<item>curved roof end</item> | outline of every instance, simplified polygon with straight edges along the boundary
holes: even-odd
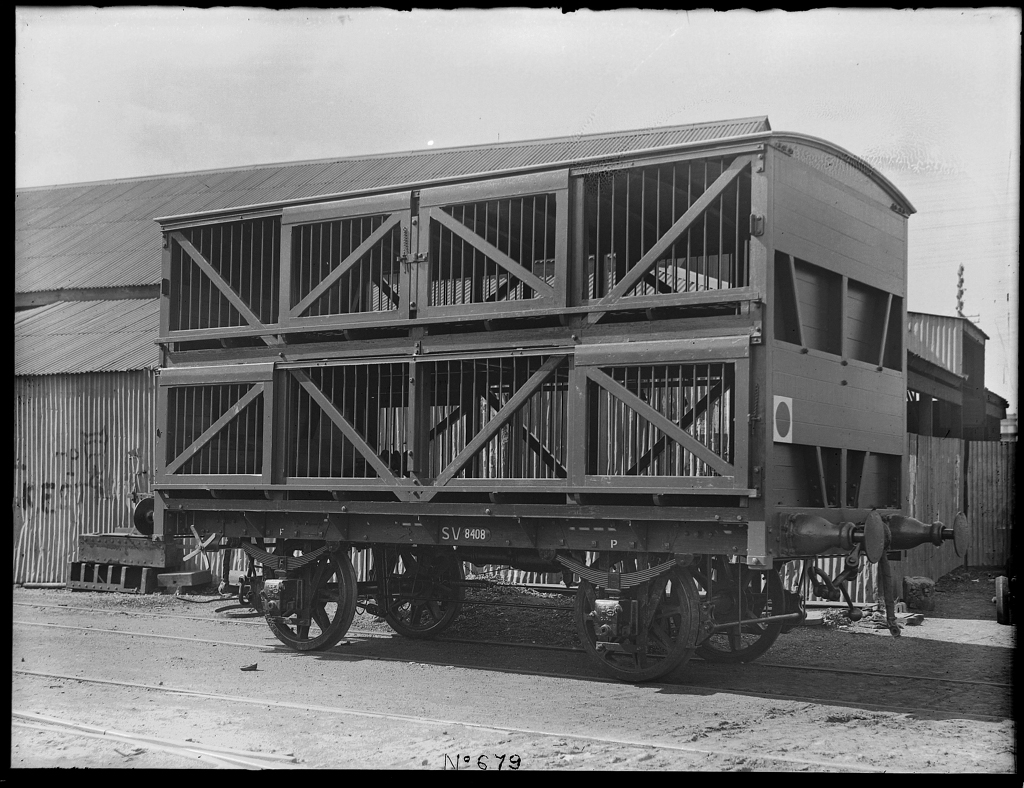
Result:
[[[893,208],[904,215],[908,216],[917,212],[909,200],[892,182],[866,161],[835,144],[820,138],[795,132],[771,132],[772,139],[788,139],[806,145],[816,147],[834,155],[875,181],[894,201]]]

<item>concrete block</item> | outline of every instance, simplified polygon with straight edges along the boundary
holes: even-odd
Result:
[[[912,576],[903,578],[903,599],[908,610],[931,611],[935,609],[935,582],[928,577],[916,576]]]

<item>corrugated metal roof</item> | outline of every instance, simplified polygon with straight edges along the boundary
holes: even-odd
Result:
[[[24,293],[69,288],[151,285],[161,280],[159,229],[153,218],[406,185],[433,180],[570,161],[575,159],[735,137],[770,131],[768,118],[758,117],[679,126],[528,141],[268,165],[103,182],[27,189],[16,193],[16,292]]]
[[[913,312],[908,312],[908,351],[913,353],[958,375],[964,376],[963,361],[963,336],[965,332],[974,335],[975,339],[981,340],[989,338],[985,334],[966,318],[945,316]]]
[[[125,371],[156,368],[159,364],[159,352],[155,342],[159,332],[159,300],[139,300],[61,302],[15,314],[15,376],[22,376],[93,372]]]

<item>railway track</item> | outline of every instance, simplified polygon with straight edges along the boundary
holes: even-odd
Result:
[[[900,673],[889,673],[838,668],[778,663],[759,660],[754,664],[762,668],[867,677],[871,678],[937,682],[945,684],[990,687],[1010,691],[1013,685],[1006,683]],[[134,611],[113,611],[109,609],[36,603],[15,602],[14,606],[48,609],[56,609],[105,614],[237,624],[265,628],[265,623],[262,617],[247,619],[226,617],[218,618]],[[478,645],[538,651],[550,651],[570,653],[585,653],[582,648],[506,641],[453,638],[441,636],[435,641],[466,645]],[[349,629],[348,636],[359,638],[381,639],[397,637],[393,634],[367,630]],[[12,623],[34,626],[68,626],[16,621]],[[253,646],[262,647],[258,645],[223,641],[225,645]],[[123,630],[98,630],[122,635]],[[693,662],[704,662],[699,656],[694,656]],[[92,629],[87,627],[69,627],[75,629]],[[180,640],[195,640],[181,636]],[[146,636],[141,633],[131,633],[140,636]],[[152,637],[174,637],[153,635]]]
[[[598,736],[555,730],[503,725],[490,725],[469,721],[414,715],[383,713],[350,708],[199,691],[178,687],[15,669],[14,674],[41,678],[72,681],[84,684],[112,686],[146,690],[171,695],[195,697],[229,703],[315,712],[323,714],[371,719],[447,728],[453,726],[503,733],[513,733],[535,736],[676,752],[731,758],[742,758],[754,764],[781,764],[863,772],[876,772],[878,768],[840,761],[827,761],[789,756],[760,754],[753,756],[746,752],[716,748],[700,747],[677,743],[644,741],[622,737]],[[618,683],[599,678],[602,683]]]
[[[176,641],[259,650],[265,652],[278,650],[276,646],[248,642],[150,633],[137,631],[13,620],[12,625],[19,626],[60,629],[129,637]],[[923,714],[954,719],[972,719],[988,722],[1001,722],[1005,717],[899,704],[866,703],[858,700],[856,706],[868,710],[901,714]],[[761,698],[770,698],[824,705],[845,705],[842,699],[803,696],[780,692],[749,691],[727,686],[713,686],[702,682],[692,685],[694,689],[715,691]],[[838,672],[862,676],[866,678],[892,677],[907,680],[956,684],[975,684],[1002,690],[1010,690],[1010,685],[926,676],[912,676],[900,674],[879,674],[871,672],[821,668],[821,672]],[[602,677],[581,676],[574,673],[528,670],[502,667],[501,672],[590,681],[615,685],[619,682]],[[451,667],[451,662],[426,659],[419,656],[413,658],[373,655],[373,659],[378,661]],[[446,642],[465,643],[476,645],[535,649],[532,644],[505,643],[490,641],[453,640]],[[356,656],[327,651],[317,653],[317,659],[336,661],[365,660],[365,655]],[[674,688],[679,684],[667,682],[648,682],[644,686]],[[807,670],[801,666],[774,665],[767,663],[758,667]],[[371,637],[388,637],[379,633],[366,633]],[[31,671],[14,670],[15,673],[31,674]],[[487,669],[475,664],[472,669]],[[559,649],[565,651],[580,651],[577,649]],[[729,669],[735,671],[738,666],[733,666]],[[173,619],[180,616],[166,616]]]

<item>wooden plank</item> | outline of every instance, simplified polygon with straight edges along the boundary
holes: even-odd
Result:
[[[574,487],[582,486],[585,482],[588,452],[593,439],[590,424],[592,414],[588,413],[587,400],[587,376],[578,366],[573,356],[569,373],[566,420],[567,426],[567,461],[569,477]]]
[[[840,312],[838,321],[840,329],[840,343],[839,354],[844,358],[849,357],[849,337],[852,333],[849,329],[849,323],[850,319],[848,302],[849,282],[849,277],[845,276],[841,277],[839,300],[839,306]]]
[[[170,573],[163,573],[157,576],[157,584],[161,587],[182,587],[204,585],[212,582],[212,577],[211,572],[207,569],[195,571]]]
[[[890,207],[894,200],[872,180],[835,158],[814,149],[810,154],[810,160],[793,157],[787,157],[778,169],[777,181],[815,198],[826,205],[841,205],[848,216],[894,235],[906,232],[906,219],[892,211]],[[832,165],[826,172],[820,165],[824,158],[829,158]]]
[[[905,296],[906,284],[903,274],[905,263],[899,249],[894,247],[899,241],[889,238],[890,243],[871,246],[843,235],[822,216],[806,217],[794,210],[792,204],[777,204],[775,214],[776,240],[778,248],[841,275],[845,275],[882,290]]]
[[[751,158],[747,156],[739,156],[730,165],[705,191],[627,273],[598,303],[602,305],[609,305],[617,302],[639,283],[643,277],[665,251],[669,249],[679,236],[689,228],[711,205],[719,196],[738,176],[743,169],[750,165]],[[605,313],[593,313],[588,318],[588,323],[595,323],[601,320]]]
[[[390,216],[332,271],[297,304],[287,312],[289,317],[298,317],[316,301],[350,269],[355,265],[401,221],[401,214],[395,213]]]
[[[815,451],[816,465],[818,477],[820,498],[822,505],[826,508],[830,506],[830,502],[826,480],[821,446],[814,446]]]
[[[159,541],[146,537],[128,536],[117,534],[81,534],[78,538],[78,554],[80,561],[104,564],[166,568],[174,568],[181,564],[182,548],[177,542]]]
[[[224,383],[263,382],[271,380],[273,376],[274,362],[264,362],[262,363],[244,363],[213,365],[198,367],[174,367],[162,369],[157,379],[160,386],[200,385]]]
[[[779,344],[775,353],[775,370],[772,377],[772,392],[793,397],[793,442],[896,454],[901,454],[906,417],[905,392],[902,376],[891,370],[878,371],[851,363],[842,367],[838,362],[796,352]]]
[[[553,374],[567,360],[567,356],[553,356],[544,363],[509,400],[501,409],[476,435],[434,481],[434,487],[442,487],[458,473],[470,460],[528,400]]]
[[[297,369],[288,370],[303,388],[344,435],[358,452],[374,469],[385,482],[390,485],[398,486],[402,483],[393,475],[389,467],[365,441],[352,424],[336,409],[334,405],[312,381],[305,373]]]
[[[617,364],[637,365],[664,362],[702,362],[745,358],[749,355],[750,335],[746,334],[699,338],[683,338],[666,340],[584,344],[577,347],[575,353],[576,364],[582,366],[599,366]]]
[[[284,208],[282,212],[282,228],[301,223],[305,224],[363,216],[368,216],[407,210],[410,206],[410,192],[404,192],[357,198],[352,198]]]
[[[546,297],[555,296],[554,288],[490,243],[440,208],[435,208],[430,210],[429,216],[461,238],[534,290]]]
[[[206,443],[232,420],[240,414],[242,410],[263,393],[264,385],[261,381],[253,384],[252,388],[245,394],[206,430],[176,458],[165,467],[164,474],[172,474],[189,459]]]
[[[725,288],[718,290],[694,291],[660,295],[636,296],[626,296],[614,302],[594,302],[584,309],[590,312],[604,312],[664,308],[750,301],[761,299],[764,291],[754,287],[741,287],[739,288]]]
[[[595,475],[587,475],[583,487],[572,486],[572,492],[597,492],[601,493],[691,495],[734,495],[744,497],[753,497],[757,491],[749,488],[737,486],[735,479],[730,476],[676,476],[654,477],[634,477]]]
[[[555,212],[554,267],[554,290],[553,294],[556,304],[567,304],[570,261],[568,259],[569,210],[568,189],[562,189],[555,193],[556,208]]]
[[[881,337],[878,349],[877,365],[882,367],[884,359],[887,337],[893,298],[892,293],[887,294],[886,303],[882,325]]]
[[[488,179],[477,182],[427,188],[420,190],[420,207],[435,207],[482,200],[524,196],[554,192],[568,189],[569,181],[569,170],[563,169],[557,171]]]
[[[730,477],[734,474],[735,468],[669,419],[642,400],[601,370],[596,368],[587,370],[586,374],[592,381],[606,390],[614,397],[627,405],[638,414],[678,443],[691,453],[723,476]]]
[[[798,343],[802,346],[806,345],[804,337],[804,322],[800,302],[800,294],[797,279],[795,263],[795,257],[791,254],[783,255],[787,261],[787,272],[791,289],[792,302],[794,306]]]

